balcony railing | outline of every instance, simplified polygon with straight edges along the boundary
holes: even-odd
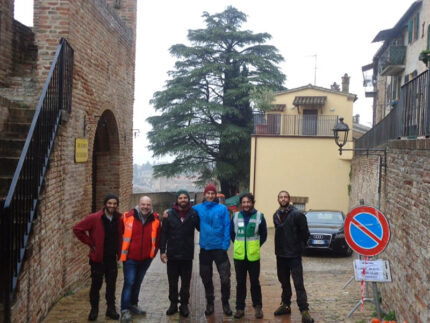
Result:
[[[399,103],[385,118],[354,143],[356,148],[372,148],[384,144],[389,140],[396,139],[402,137],[414,138],[419,137],[430,137],[430,102],[429,98],[430,92],[429,69],[401,87]]]
[[[406,46],[390,46],[384,53],[380,59],[380,74],[384,76],[391,75],[396,75],[403,71],[405,67],[404,65],[406,54]]]
[[[338,120],[338,116],[307,115],[294,115],[272,114],[254,114],[254,130],[253,134],[262,135],[297,136],[333,136],[333,129]]]

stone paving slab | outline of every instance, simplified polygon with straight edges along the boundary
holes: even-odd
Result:
[[[295,299],[295,295],[293,291],[292,314],[279,317],[274,317],[273,312],[280,303],[281,288],[276,275],[276,261],[274,255],[273,229],[269,229],[268,241],[262,246],[260,283],[262,287],[264,319],[258,320],[254,318],[254,311],[252,307],[248,281],[248,289],[245,313],[245,318],[238,320],[224,316],[221,309],[219,276],[214,266],[215,299],[215,314],[207,318],[203,315],[206,304],[203,286],[199,275],[198,260],[198,245],[197,245],[191,284],[190,315],[186,320],[176,314],[170,317],[166,316],[165,312],[169,305],[166,266],[162,264],[157,255],[147,273],[142,285],[139,301],[139,305],[148,312],[145,316],[135,316],[133,322],[208,322],[212,323],[237,321],[242,322],[301,322],[301,317]],[[351,318],[346,320],[346,316],[360,298],[360,284],[354,281],[345,289],[341,289],[353,275],[353,257],[341,258],[330,255],[312,255],[303,257],[304,279],[310,306],[310,311],[316,322],[346,322],[351,323],[361,321],[370,322],[374,311],[374,305],[365,302],[364,312],[355,311]],[[63,298],[54,306],[47,317],[43,322],[50,323],[60,322],[64,323],[87,322],[87,317],[90,309],[89,300],[89,286],[71,295]],[[234,311],[235,304],[236,286],[234,268],[230,247],[230,258],[232,266],[232,284],[230,304]],[[103,285],[101,294],[100,311],[98,322],[105,322],[104,315],[106,308],[104,300],[104,291],[105,285]],[[123,274],[120,268],[117,283],[117,308],[119,308],[120,296],[123,283]]]

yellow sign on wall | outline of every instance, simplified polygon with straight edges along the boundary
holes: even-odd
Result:
[[[76,163],[87,162],[88,160],[88,139],[84,138],[76,138],[75,141],[75,161]]]

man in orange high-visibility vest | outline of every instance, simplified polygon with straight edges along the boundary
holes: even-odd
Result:
[[[121,252],[121,261],[123,261],[123,265],[124,283],[121,298],[121,322],[131,322],[131,314],[140,315],[144,315],[145,311],[138,307],[138,298],[141,285],[147,270],[158,251],[161,228],[159,217],[157,213],[153,212],[151,199],[146,196],[141,196],[139,203],[135,208],[124,214],[121,220],[123,240]]]

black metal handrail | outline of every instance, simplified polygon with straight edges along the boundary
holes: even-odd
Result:
[[[334,115],[297,115],[275,114],[269,114],[259,113],[254,115],[254,129],[253,134],[261,135],[290,136],[333,136],[333,129],[338,120],[338,116]]]
[[[71,107],[73,72],[73,61],[74,51],[65,39],[61,39],[36,109],[26,140],[6,198],[3,206],[0,210],[0,222],[2,250],[1,268],[2,272],[1,284],[4,307],[5,322],[11,322],[10,309],[23,260],[27,242],[36,213],[38,201],[57,131],[60,123],[63,110],[70,112]]]
[[[401,87],[400,96],[397,106],[382,120],[355,142],[355,147],[360,148],[370,148],[382,145],[393,139],[397,139],[403,137],[414,138],[419,137],[430,136],[430,93],[429,70],[428,69],[410,81],[406,83]]]

